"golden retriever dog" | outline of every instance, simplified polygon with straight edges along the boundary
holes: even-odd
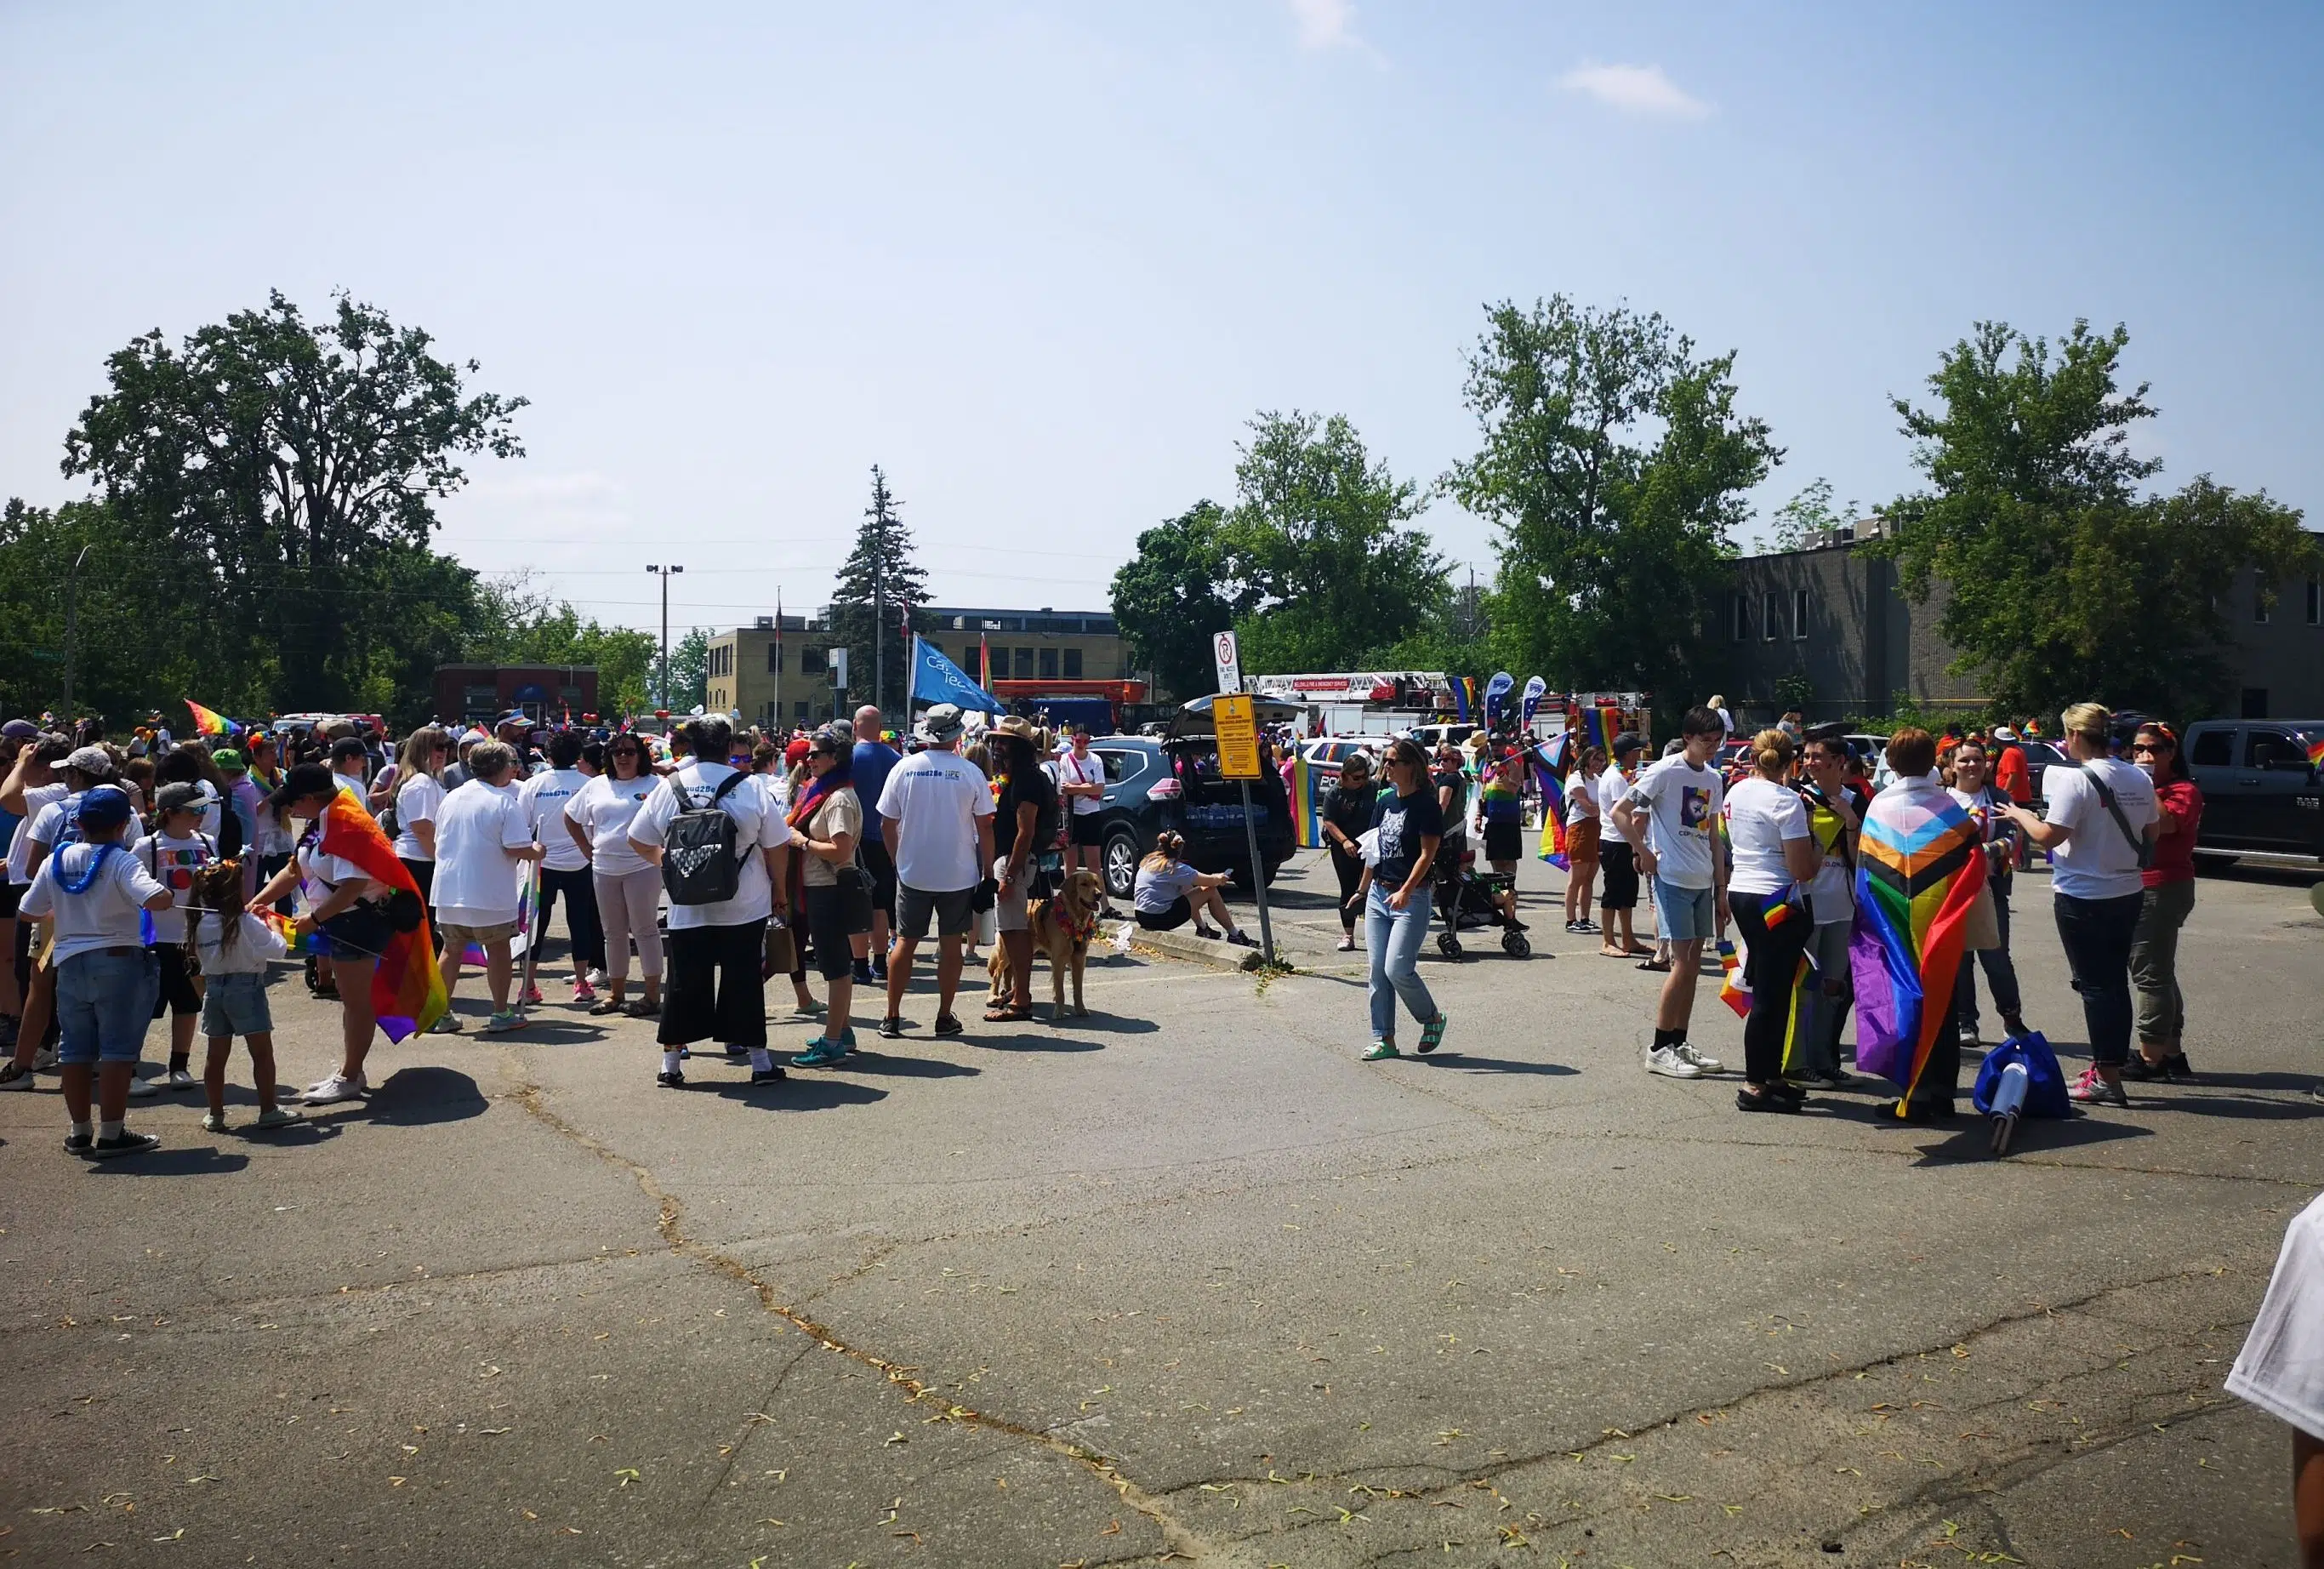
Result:
[[[1029,913],[1029,928],[1036,958],[1047,956],[1052,970],[1054,1017],[1088,1017],[1084,999],[1084,969],[1104,891],[1100,875],[1084,868],[1067,873],[1057,895],[1033,902]],[[1011,988],[1005,941],[996,943],[988,962],[989,994],[995,1007],[1009,1001]],[[1069,1011],[1065,1005],[1065,985],[1069,972],[1073,987],[1073,1006]],[[1019,1005],[1030,1007],[1029,997]]]

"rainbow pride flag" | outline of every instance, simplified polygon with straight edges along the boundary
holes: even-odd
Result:
[[[1978,824],[1932,780],[1903,780],[1877,795],[1861,827],[1850,964],[1857,998],[1858,1067],[1897,1083],[1911,1098],[1952,1004],[1956,977],[1966,957],[1964,924],[1987,871]]]
[[[534,924],[535,891],[539,862],[520,863],[517,873],[518,901],[517,931],[511,940],[511,960],[521,959],[530,949]],[[482,945],[472,939],[463,948],[461,961],[464,965],[481,968],[488,963],[488,956]]]
[[[1527,749],[1526,756],[1543,800],[1543,821],[1538,857],[1562,870],[1570,870],[1564,782],[1572,766],[1572,749],[1569,732]]]
[[[2307,756],[2311,768],[2324,769],[2324,732],[2311,734],[2308,741]]]
[[[427,1028],[447,1011],[449,1002],[433,954],[431,934],[423,902],[420,920],[410,932],[391,932],[373,976],[372,1001],[377,1022],[391,1042],[398,1042]],[[390,840],[355,795],[336,790],[320,823],[319,846],[323,853],[348,861],[366,877],[420,899],[413,875],[395,855]]]
[[[220,736],[239,734],[240,727],[217,712],[187,698],[184,703],[190,712],[198,734],[207,736]]]
[[[1782,1069],[1786,1073],[1804,1065],[1800,1054],[1812,1023],[1812,1000],[1817,989],[1815,966],[1804,952],[1797,962],[1793,977],[1783,1045]],[[1722,974],[1720,998],[1739,1018],[1748,1019],[1755,993],[1747,975],[1744,952],[1731,940],[1720,939],[1716,946]]]
[[[313,950],[312,938],[299,933],[290,918],[269,908],[258,912],[261,919],[281,937],[285,945],[287,956],[301,957]]]
[[[1307,848],[1323,848],[1320,778],[1306,755],[1297,754],[1293,758],[1289,785],[1290,805],[1296,845]]]

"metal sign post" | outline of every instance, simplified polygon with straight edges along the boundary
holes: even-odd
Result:
[[[1265,872],[1257,836],[1250,782],[1263,778],[1252,697],[1241,694],[1220,693],[1213,698],[1213,715],[1219,751],[1222,779],[1238,781],[1260,927],[1262,962],[1272,967],[1277,962],[1271,932]],[[1231,656],[1232,633],[1221,633],[1222,654]]]

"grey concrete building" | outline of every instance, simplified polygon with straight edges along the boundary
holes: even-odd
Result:
[[[1783,698],[1810,694],[1801,706],[1811,721],[1888,715],[1902,693],[1921,708],[1981,715],[1987,701],[1975,680],[1949,671],[1955,651],[1938,631],[1947,591],[1938,584],[1924,605],[1900,595],[1895,564],[1859,552],[1857,531],[1804,549],[1742,558],[1707,612],[1714,640],[1711,668],[1720,673],[1711,688],[1721,691],[1739,719],[1772,718],[1787,706]],[[2324,715],[2324,585],[2316,578],[2279,586],[2274,605],[2263,610],[2254,575],[2246,572],[2223,591],[2233,642],[2226,659],[2232,676],[2222,706],[2246,717]]]

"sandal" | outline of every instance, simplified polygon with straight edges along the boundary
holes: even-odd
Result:
[[[1670,962],[1649,958],[1635,966],[1638,970],[1650,973],[1667,973],[1672,967]]]
[[[625,1004],[623,1011],[626,1016],[636,1019],[656,1018],[661,1011],[658,1002],[651,1003],[641,999]]]
[[[986,1022],[1003,1022],[1029,1021],[1034,1018],[1030,1007],[1020,1008],[1007,1006],[996,1006],[986,1011],[982,1017]]]
[[[591,1016],[604,1016],[624,1012],[629,1004],[624,1001],[608,997],[599,1001],[586,1011]]]

